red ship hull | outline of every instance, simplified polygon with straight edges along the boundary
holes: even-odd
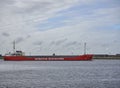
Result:
[[[55,57],[57,56],[48,57],[34,57],[30,56],[32,57],[24,56],[4,56],[4,60],[7,61],[83,61],[92,60],[93,55],[89,54],[85,54],[87,55],[74,56],[70,57],[63,57],[65,56],[61,57]]]

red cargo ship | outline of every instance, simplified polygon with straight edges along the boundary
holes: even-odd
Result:
[[[85,54],[87,55],[73,56],[4,56],[4,60],[7,61],[83,61],[92,60],[93,55],[89,54]]]
[[[82,61],[80,60],[84,61],[88,60],[92,60],[93,55],[91,54],[86,54],[86,53],[85,51],[84,55],[77,55],[75,56],[71,55],[73,56],[69,55],[65,56],[66,55],[62,56],[64,55],[60,56],[54,54],[50,56],[25,56],[23,52],[21,51],[15,51],[15,42],[13,42],[13,52],[15,53],[11,54],[10,53],[4,56],[4,60],[7,61]],[[85,49],[86,47],[86,42],[85,44]]]

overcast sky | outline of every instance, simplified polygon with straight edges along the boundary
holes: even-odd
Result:
[[[24,51],[28,56],[28,54],[37,55],[50,55],[54,53],[59,54],[83,54],[84,46],[85,41],[87,45],[86,51],[87,49],[87,53],[94,54],[115,54],[120,53],[120,0],[0,0],[0,53],[3,54],[7,53],[11,51],[12,51],[13,46],[12,44],[15,39],[16,43],[16,50],[20,50]]]

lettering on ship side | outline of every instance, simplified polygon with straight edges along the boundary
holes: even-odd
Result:
[[[64,58],[35,58],[35,60],[47,60],[45,61],[50,60],[64,60]]]

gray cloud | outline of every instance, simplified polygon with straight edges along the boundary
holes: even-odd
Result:
[[[12,4],[16,1],[14,0],[0,0],[0,7]]]
[[[50,45],[57,45],[55,46],[63,44],[69,39],[60,39],[62,40],[52,41],[51,41]]]
[[[32,35],[27,35],[26,39],[27,38],[30,38],[31,36]]]
[[[23,12],[23,13],[27,13],[28,14],[28,13],[36,12],[37,11],[37,12],[41,12],[44,13],[44,12],[48,11],[49,8],[51,4],[50,2],[45,2],[45,1],[38,1],[36,2],[36,1],[23,1],[23,2],[21,2],[21,6],[18,6],[16,5],[17,9],[14,10],[19,13],[20,12],[20,13]],[[20,3],[18,3],[19,5]],[[17,4],[17,3],[16,4]],[[23,6],[22,6],[23,5]]]
[[[17,43],[19,43],[25,40],[24,39],[23,37],[18,37],[15,41]]]
[[[4,36],[7,37],[11,36],[10,35],[10,34],[5,32],[1,34]]]
[[[44,43],[41,41],[36,41],[38,42],[34,42],[33,45],[42,45]]]
[[[63,46],[65,47],[76,46],[74,47],[79,46],[82,44],[76,41],[72,41],[67,43]]]

